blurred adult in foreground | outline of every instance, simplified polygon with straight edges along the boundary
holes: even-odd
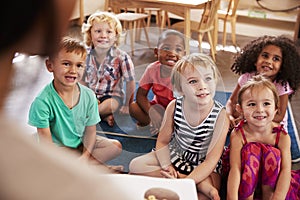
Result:
[[[30,55],[52,55],[56,50],[59,40],[68,26],[68,21],[75,5],[75,0],[68,0],[64,1],[58,0],[19,0],[15,1],[7,1],[5,6],[0,7],[1,12],[0,22],[8,26],[2,26],[0,33],[0,122],[1,129],[0,150],[0,199],[28,199],[32,200],[39,199],[47,200],[66,199],[119,199],[111,194],[108,196],[102,191],[109,191],[111,186],[108,180],[101,179],[99,171],[78,162],[74,157],[47,145],[39,145],[33,141],[30,135],[25,133],[22,127],[18,127],[17,123],[13,120],[5,116],[4,108],[6,97],[10,90],[11,81],[14,77],[12,62],[16,52],[23,53]]]

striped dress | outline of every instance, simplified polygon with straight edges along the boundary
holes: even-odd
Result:
[[[187,175],[191,173],[195,167],[196,167],[200,164],[205,160],[209,145],[211,141],[213,135],[215,124],[217,120],[219,114],[224,107],[221,103],[215,101],[212,109],[210,113],[204,121],[199,125],[195,127],[190,126],[186,120],[182,109],[183,107],[183,97],[179,97],[176,101],[175,109],[174,114],[174,130],[171,141],[169,146],[171,154],[170,155],[172,164],[176,170],[183,174]],[[221,159],[215,169],[218,173],[221,166]]]

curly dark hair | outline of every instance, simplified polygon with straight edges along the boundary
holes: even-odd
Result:
[[[239,54],[236,55],[235,60],[232,66],[231,65],[231,70],[235,73],[240,75],[241,74],[255,72],[256,68],[255,64],[260,53],[262,52],[263,48],[269,45],[274,45],[280,48],[282,52],[282,63],[281,68],[275,79],[275,81],[280,83],[284,86],[288,83],[292,89],[296,92],[300,85],[300,57],[299,50],[294,42],[294,41],[283,35],[279,36],[270,36],[267,35],[256,38],[258,39],[253,40],[244,47]],[[294,93],[289,96],[291,97]]]

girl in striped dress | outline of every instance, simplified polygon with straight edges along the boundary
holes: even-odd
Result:
[[[172,72],[171,79],[175,92],[180,95],[175,100],[171,101],[166,110],[160,131],[159,132],[156,145],[156,150],[132,160],[129,167],[131,174],[136,174],[159,177],[176,178],[189,178],[195,181],[199,199],[220,199],[218,192],[220,188],[221,177],[219,171],[221,163],[220,159],[223,149],[227,132],[229,127],[229,122],[223,105],[216,101],[214,99],[218,77],[218,71],[216,66],[209,56],[198,53],[194,53],[184,57],[176,63]]]

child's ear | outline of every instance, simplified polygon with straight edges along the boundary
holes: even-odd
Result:
[[[240,104],[236,104],[236,109],[235,110],[242,115],[243,115],[243,112]]]
[[[53,70],[52,63],[49,59],[48,57],[45,61],[45,63],[46,67],[49,72],[53,72]]]

